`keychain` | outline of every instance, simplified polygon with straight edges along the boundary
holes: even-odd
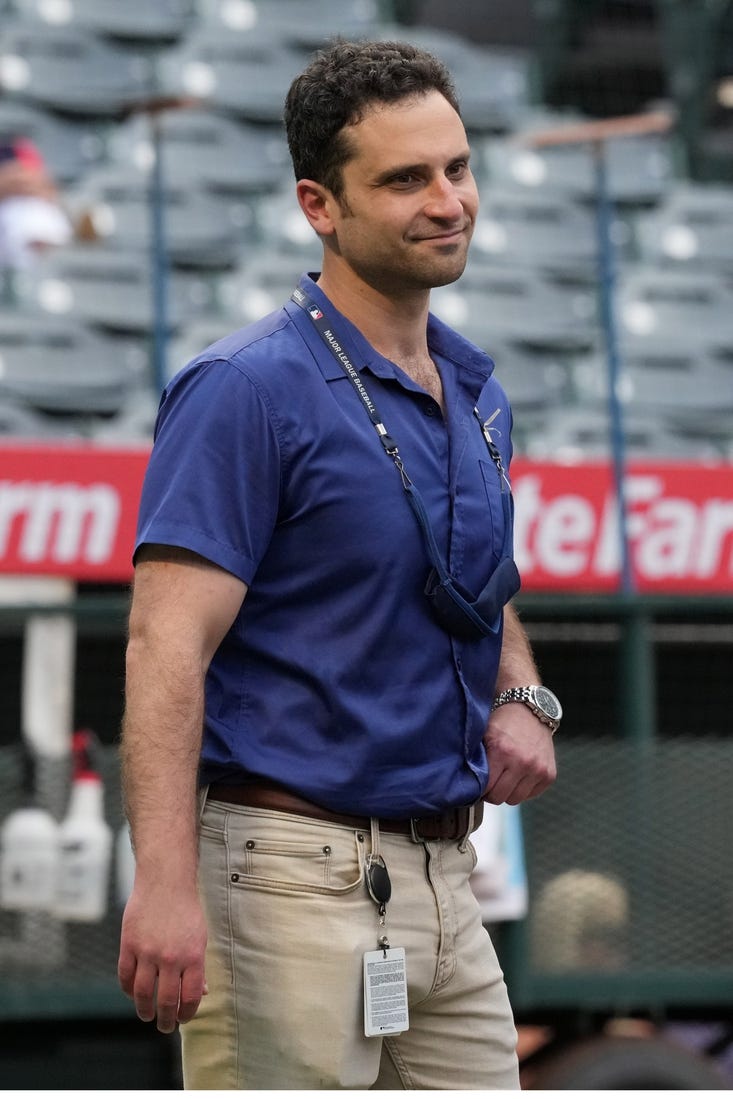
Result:
[[[367,887],[370,896],[378,908],[379,926],[382,933],[378,938],[378,944],[383,950],[386,958],[386,951],[389,947],[389,942],[386,933],[386,906],[391,897],[391,881],[384,861],[380,855],[375,856],[370,855],[367,860],[365,875]]]
[[[386,909],[392,893],[391,880],[384,860],[379,853],[373,853],[368,856],[365,869],[365,878],[368,892],[377,907],[379,931],[377,941],[378,949],[364,953],[364,1023],[366,1036],[381,1036],[401,1033],[409,1028],[405,952],[403,948],[391,948],[386,931]]]

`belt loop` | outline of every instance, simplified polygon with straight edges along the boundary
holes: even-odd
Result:
[[[462,854],[466,851],[470,836],[473,831],[473,827],[475,811],[475,804],[471,804],[468,808],[467,819],[467,828],[459,844],[458,849]]]
[[[371,842],[371,857],[375,860],[380,857],[380,843],[379,820],[375,817],[371,817],[370,820]]]

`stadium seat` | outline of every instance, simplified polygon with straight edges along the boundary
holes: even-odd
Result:
[[[252,227],[253,210],[243,196],[215,196],[191,186],[167,172],[163,187],[164,236],[168,255],[174,264],[211,269],[230,267],[236,263],[241,244]],[[80,233],[123,250],[142,251],[150,247],[152,230],[152,182],[149,174],[130,168],[110,166],[89,173],[78,188],[68,194],[67,199]]]
[[[659,430],[672,435],[685,429],[685,435],[698,433],[702,436],[701,426],[725,417],[728,424],[728,437],[733,436],[733,368],[720,359],[694,348],[685,350],[679,348],[667,351],[624,351],[617,391],[623,406],[631,414],[643,415],[654,421]],[[590,414],[606,405],[608,389],[606,363],[601,356],[573,364],[573,383],[578,406]]]
[[[202,109],[165,110],[159,117],[159,133],[165,175],[184,186],[232,194],[273,191],[291,171],[286,141],[281,127],[254,126]],[[110,141],[110,154],[114,162],[120,165],[133,165],[141,171],[149,170],[155,156],[151,129],[147,118],[139,115],[131,118],[117,128]]]
[[[235,331],[248,322],[242,318],[222,313],[214,315],[199,317],[186,326],[170,341],[167,357],[168,378],[172,377],[198,355],[213,343]]]
[[[131,104],[147,99],[153,90],[153,72],[150,60],[141,54],[117,47],[83,28],[46,25],[40,22],[10,20],[0,30],[0,89],[5,95],[58,111],[85,117],[110,118],[118,115]]]
[[[253,253],[247,262],[237,271],[221,279],[219,289],[219,302],[227,320],[223,330],[227,332],[226,323],[234,327],[248,323],[280,307],[289,297],[306,267],[300,255],[261,250]]]
[[[217,29],[204,27],[190,35],[178,47],[161,52],[158,63],[159,92],[164,95],[194,97],[206,105],[254,122],[276,124],[281,123],[284,98],[291,81],[303,67],[303,54],[288,47],[270,31],[255,30],[238,34]]]
[[[455,34],[445,30],[420,26],[406,27],[386,24],[382,26],[375,36],[382,40],[408,41],[435,54],[448,66],[454,78],[461,107],[461,114],[466,128],[471,134],[504,133],[514,129],[522,115],[533,101],[533,68],[529,52],[517,49],[476,45]]]
[[[612,452],[609,416],[605,410],[579,407],[556,408],[550,416],[540,415],[534,423],[525,415],[515,446],[516,452],[531,460],[540,461],[576,462],[588,460],[607,460]],[[665,429],[656,416],[628,411],[624,417],[624,452],[630,458],[687,460],[692,461],[719,460],[720,452],[715,445],[681,437],[678,433]]]
[[[495,363],[495,376],[509,396],[514,412],[518,414],[515,420],[515,426],[520,425],[526,415],[531,417],[540,414],[549,418],[556,409],[563,407],[568,400],[569,376],[566,364],[561,357],[548,353],[540,354],[519,344],[496,342],[489,352]]]
[[[510,138],[485,141],[482,150],[488,178],[500,186],[512,186],[538,192],[545,190],[556,191],[575,199],[593,200],[597,193],[597,178],[593,151],[590,144],[572,144],[532,148],[528,135],[520,131]],[[620,138],[606,143],[607,184],[610,197],[616,203],[635,207],[653,205],[663,198],[676,172],[675,154],[670,139],[657,135]]]
[[[48,0],[13,0],[17,10],[23,15],[55,25],[81,26],[102,34],[125,39],[161,42],[174,40],[183,34],[196,14],[196,0],[97,0],[63,0],[55,3]]]
[[[107,415],[118,411],[128,393],[139,382],[136,371],[130,369],[116,343],[106,341],[81,324],[59,319],[50,319],[20,312],[0,315],[0,398],[25,405],[39,412],[72,415]]]
[[[94,441],[108,445],[115,444],[139,444],[152,443],[154,429],[159,403],[159,396],[149,388],[132,392],[113,416],[98,420],[90,425],[90,436]]]
[[[566,286],[529,267],[525,268],[484,264],[471,260],[458,283],[434,289],[431,296],[431,309],[441,318],[482,345],[488,339],[494,341],[508,339],[531,346],[571,351],[584,350],[597,345],[599,337],[594,290],[587,286]]]
[[[526,266],[560,275],[595,279],[597,263],[597,232],[594,213],[582,205],[560,195],[531,193],[514,189],[492,186],[482,189],[481,205],[474,232],[472,248],[477,257],[497,263]]]
[[[72,438],[78,434],[77,430],[71,425],[55,418],[35,411],[27,405],[6,399],[0,399],[0,435],[6,443],[9,439],[20,439],[32,441],[48,441],[61,438]]]
[[[35,307],[50,315],[73,318],[93,327],[117,333],[146,336],[153,330],[154,324],[151,259],[148,253],[116,250],[105,246],[89,244],[67,248],[47,257],[27,281],[27,292]],[[167,324],[171,332],[196,315],[214,309],[215,289],[213,283],[199,272],[174,269],[169,272],[167,299]]]
[[[229,34],[256,31],[263,31],[298,49],[310,52],[323,46],[329,38],[339,35],[348,39],[371,34],[378,25],[380,13],[380,0],[310,0],[305,12],[301,0],[199,0],[199,8],[203,27],[222,30]]]
[[[656,210],[639,218],[637,225],[638,246],[642,259],[648,262],[671,266],[707,269],[727,274],[733,273],[733,190],[730,186],[681,183],[670,190]]]
[[[733,289],[718,276],[709,272],[661,268],[648,265],[621,270],[617,282],[616,312],[621,346],[638,352],[678,348],[733,355]]]
[[[289,184],[276,192],[257,201],[255,208],[257,255],[269,252],[296,256],[303,270],[307,267],[320,270],[322,248],[317,236],[304,215],[297,201],[293,186]],[[246,266],[248,261],[245,254],[244,261]]]

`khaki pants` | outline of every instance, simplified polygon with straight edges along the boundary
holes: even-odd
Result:
[[[201,818],[201,888],[210,924],[206,971],[209,990],[194,1020],[181,1028],[186,1089],[518,1089],[516,1033],[501,971],[468,882],[476,858],[471,845],[445,841],[415,843],[406,836],[363,831],[284,813],[208,802]],[[364,862],[376,841],[393,883],[384,926],[391,946],[405,947],[411,1024],[407,1032],[387,1038],[364,1037],[362,966],[363,952],[377,948],[378,911],[365,886]]]

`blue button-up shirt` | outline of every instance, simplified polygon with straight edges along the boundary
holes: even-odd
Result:
[[[452,638],[436,623],[424,591],[429,565],[421,533],[399,477],[352,385],[303,310],[290,301],[284,308],[212,345],[174,378],[163,395],[141,502],[137,544],[158,543],[189,548],[239,577],[249,587],[242,609],[214,657],[207,676],[201,781],[235,783],[251,776],[267,778],[336,811],[391,817],[418,815],[472,802],[481,795],[489,778],[482,738],[492,703],[502,634],[467,643]],[[506,546],[500,480],[473,411],[477,404],[509,469],[511,413],[488,356],[431,316],[427,342],[442,379],[446,413],[396,365],[378,354],[307,276],[300,284],[321,309],[358,370],[426,504],[437,542],[457,580],[474,593],[480,591]]]

